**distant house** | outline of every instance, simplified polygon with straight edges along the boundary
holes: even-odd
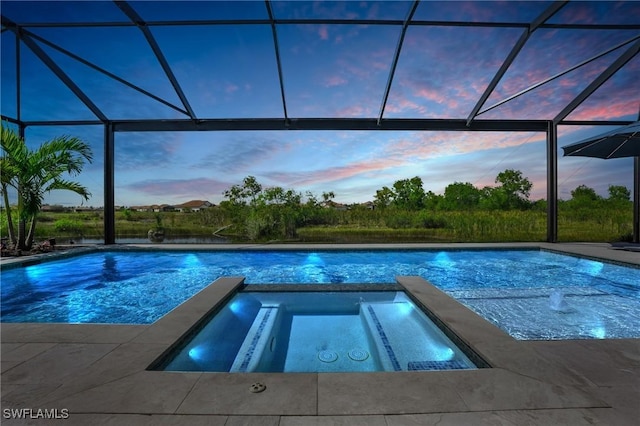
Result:
[[[153,211],[156,212],[170,212],[175,211],[177,210],[175,206],[170,205],[166,204],[161,204],[163,205],[159,205],[153,206]]]
[[[147,212],[152,211],[151,207],[149,206],[131,206],[130,209],[131,210],[139,212]]]
[[[368,202],[360,203],[362,204],[360,205],[369,210],[374,210],[375,208],[375,203],[371,201],[366,201]]]
[[[100,207],[87,207],[79,206],[73,208],[73,211],[77,213],[96,212],[102,212],[104,208]]]
[[[175,210],[182,212],[195,212],[212,207],[214,205],[208,201],[198,200],[192,200],[185,203],[175,206]]]
[[[346,205],[341,203],[334,202],[333,200],[330,200],[325,203],[325,207],[332,208],[336,210],[343,211],[349,210],[349,206]]]
[[[147,207],[139,207],[142,208],[146,208],[146,210],[137,210],[139,211],[156,212],[154,213],[163,212],[169,212],[176,211],[176,209],[173,205],[163,204],[159,205],[155,204]]]
[[[67,210],[66,208],[61,205],[53,205],[46,204],[42,205],[41,210],[43,212],[63,212]]]

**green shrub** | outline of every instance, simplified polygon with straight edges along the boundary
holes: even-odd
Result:
[[[395,210],[393,213],[388,215],[385,219],[385,223],[389,228],[398,229],[406,228],[410,228],[414,227],[414,219],[413,221],[415,215],[409,212],[405,211]]]
[[[254,241],[258,240],[264,237],[271,235],[272,231],[272,220],[264,215],[258,215],[252,214],[247,218],[246,223],[246,235],[249,240]]]
[[[58,232],[77,235],[82,235],[85,227],[81,221],[68,219],[60,219],[54,222],[54,231]]]
[[[416,218],[416,223],[417,227],[430,229],[447,228],[447,223],[446,218],[440,215],[436,215],[428,211],[424,210],[420,211]]]

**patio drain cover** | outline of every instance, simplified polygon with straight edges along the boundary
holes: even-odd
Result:
[[[320,351],[318,354],[318,358],[322,361],[328,363],[336,361],[338,358],[337,352],[325,350],[324,351]]]

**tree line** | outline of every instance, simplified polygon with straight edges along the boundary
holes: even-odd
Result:
[[[399,180],[395,182],[391,188],[385,186],[376,192],[374,204],[379,207],[394,206],[401,209],[414,210],[428,209],[433,210],[464,210],[481,208],[489,210],[496,209],[506,210],[531,208],[529,197],[533,184],[517,170],[507,169],[497,175],[495,181],[498,185],[494,187],[488,186],[480,189],[468,182],[454,182],[446,187],[443,195],[436,195],[432,191],[424,192],[422,178],[417,176],[410,179]]]
[[[454,182],[446,187],[443,195],[437,195],[430,191],[425,192],[421,178],[417,177],[396,181],[391,188],[385,186],[376,192],[374,204],[379,207],[393,206],[400,209],[415,210],[423,209],[448,211],[471,210],[527,210],[546,205],[546,200],[533,201],[529,199],[533,184],[519,170],[507,169],[498,174],[495,179],[496,186],[486,186],[480,189],[468,182]],[[585,206],[593,206],[604,203],[611,206],[621,206],[630,203],[631,192],[625,186],[610,185],[608,189],[609,196],[605,198],[598,195],[593,188],[581,185],[571,191],[571,199],[567,201],[559,200],[559,204],[566,203],[570,206],[576,207]]]
[[[425,189],[422,180],[419,176],[396,181],[390,186],[384,186],[376,191],[372,205],[353,204],[344,209],[338,209],[333,201],[335,195],[334,191],[324,192],[319,196],[309,192],[303,194],[294,190],[280,187],[265,187],[253,176],[247,176],[241,184],[234,185],[223,193],[224,198],[219,207],[206,213],[217,217],[216,223],[249,240],[296,238],[298,228],[310,226],[337,225],[398,228],[443,228],[451,225],[445,212],[494,211],[545,211],[547,200],[531,201],[529,197],[534,184],[518,170],[507,169],[497,174],[495,181],[496,185],[479,188],[468,182],[455,182],[447,186],[441,196]],[[594,208],[624,208],[630,206],[630,191],[624,186],[609,186],[609,198],[598,197],[594,189],[581,185],[571,192],[572,200],[558,202],[561,209],[575,216],[589,216]]]

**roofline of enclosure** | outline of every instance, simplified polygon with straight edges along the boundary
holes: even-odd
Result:
[[[44,38],[25,29],[22,29],[24,33],[28,34],[31,38],[35,39],[44,44],[85,65],[118,82],[156,101],[165,105],[186,116],[190,116],[188,112],[168,101],[145,90],[121,77],[120,77],[89,61],[69,51],[54,43],[49,41]]]
[[[231,119],[202,119],[195,122],[188,119],[149,119],[127,120],[108,120],[114,127],[114,132],[192,131],[236,131],[325,130],[330,131],[351,130],[374,131],[487,131],[506,132],[529,131],[547,131],[546,124],[548,120],[475,120],[467,127],[465,119],[382,119],[379,124],[377,118],[294,118],[290,119],[274,118],[252,119],[248,117]],[[19,126],[29,127],[42,126],[88,126],[102,125],[106,123],[99,120],[22,120],[2,114],[0,119]],[[579,126],[621,126],[632,124],[634,120],[562,120],[556,125]]]
[[[132,22],[136,27],[140,29],[169,81],[188,114],[191,119],[196,119],[196,115],[191,106],[171,67],[163,54],[162,50],[149,29],[148,23],[142,19],[138,13],[125,1],[113,1],[116,5]]]
[[[146,27],[161,26],[198,26],[231,25],[282,25],[312,24],[325,25],[376,25],[401,26],[405,24],[405,19],[346,19],[324,18],[272,18],[239,19],[211,19],[189,20],[148,20],[143,22]],[[460,21],[426,20],[412,19],[408,26],[439,26],[472,27],[519,28],[527,29],[531,28],[531,23],[523,22]],[[82,22],[16,22],[15,25],[26,28],[95,27],[133,27],[138,26],[136,22],[122,21],[101,22],[89,21]],[[640,30],[640,24],[582,24],[560,23],[541,23],[537,28],[556,29],[614,30]]]
[[[265,0],[265,6],[267,10],[269,16],[270,24],[274,46],[274,53],[277,67],[280,91],[281,98],[283,110],[284,119],[287,120],[288,119],[288,115],[285,91],[284,84],[284,79],[282,70],[282,66],[280,53],[279,44],[277,33],[277,29],[271,6],[270,0]]]
[[[76,22],[58,23],[52,22],[30,23],[17,23],[2,15],[3,32],[9,29],[16,34],[18,46],[20,38],[45,63],[96,116],[102,124],[110,120],[73,81],[32,39],[36,39],[115,80],[187,116],[197,124],[201,121],[197,119],[176,77],[149,29],[153,26],[224,25],[261,24],[270,25],[272,29],[285,123],[290,119],[287,111],[283,77],[276,30],[276,25],[299,24],[342,24],[391,25],[402,26],[402,30],[393,60],[378,117],[378,126],[382,126],[384,111],[402,46],[403,37],[410,26],[442,26],[524,28],[523,33],[473,108],[466,121],[468,125],[479,115],[507,102],[599,57],[637,39],[636,37],[544,81],[539,82],[524,91],[481,111],[482,107],[528,40],[531,34],[540,28],[605,30],[616,29],[640,29],[640,24],[549,24],[545,22],[559,11],[569,1],[556,1],[530,23],[506,22],[484,22],[420,20],[412,19],[420,0],[414,2],[405,20],[367,19],[276,19],[270,7],[270,0],[265,0],[269,19],[209,20],[159,21],[144,21],[126,1],[113,0],[115,4],[129,18],[131,22]],[[97,66],[25,29],[31,27],[112,27],[115,26],[138,27],[142,32],[184,107],[184,110]],[[558,125],[585,99],[637,53],[640,42],[636,41],[632,47],[620,58],[603,73],[559,114],[552,120]],[[17,105],[20,106],[20,91],[18,88]],[[19,57],[19,47],[15,53]],[[270,123],[267,130],[274,126]],[[344,127],[339,125],[337,131]],[[18,121],[21,114],[18,110]],[[635,53],[629,54],[630,49]],[[196,130],[202,127],[197,125]]]
[[[383,117],[388,98],[398,62],[402,49],[406,32],[416,10],[420,0],[415,0],[406,17],[403,23],[396,47],[385,87],[381,104],[378,117],[378,123],[379,125]]]
[[[591,94],[614,74],[619,69],[637,53],[640,42],[640,35],[636,35],[630,39],[626,40],[574,65],[536,83],[487,107],[476,114],[477,115],[483,114],[536,89],[573,71],[623,47],[635,41],[635,43],[603,72],[594,82],[598,81],[597,85],[590,84],[586,90],[585,88],[585,93]],[[564,118],[571,113],[581,102],[572,101],[559,116],[564,114]],[[588,96],[586,95],[583,100]]]
[[[511,50],[507,57],[502,63],[499,69],[473,108],[467,119],[467,124],[470,124],[473,119],[478,115],[480,110],[497,86],[532,34],[547,20],[563,7],[568,1],[557,1],[552,4],[527,27]]]
[[[553,120],[555,124],[561,122],[583,102],[600,87],[621,68],[640,52],[640,39],[638,39],[621,55],[612,63],[597,77],[575,98],[559,113],[556,116]]]

